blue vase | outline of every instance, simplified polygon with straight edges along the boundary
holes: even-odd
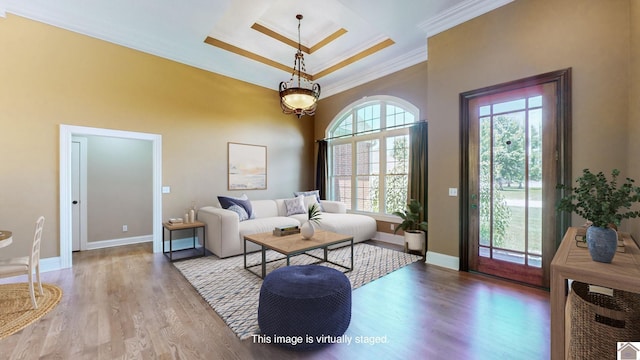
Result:
[[[592,260],[605,263],[611,263],[612,260],[616,252],[617,246],[617,235],[616,231],[610,228],[603,228],[595,226],[591,226],[587,228],[586,236],[586,240]]]

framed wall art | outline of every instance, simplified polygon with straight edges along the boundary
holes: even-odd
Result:
[[[228,190],[263,190],[267,188],[267,146],[245,144],[229,142],[228,145]]]

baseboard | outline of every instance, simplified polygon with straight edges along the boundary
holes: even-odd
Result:
[[[87,250],[92,250],[117,246],[148,242],[152,242],[152,235],[148,235],[146,236],[142,236],[118,239],[100,241],[87,243]],[[63,269],[61,257],[42,258],[40,260],[40,269],[41,273],[59,270]],[[174,239],[172,244],[173,250],[178,250],[184,248],[189,248],[192,246],[193,242],[192,238],[186,238],[182,239]],[[196,247],[200,247],[197,236],[196,238]],[[168,250],[168,240],[165,244]]]
[[[404,238],[402,235],[398,235],[387,233],[381,232],[377,232],[376,235],[375,240],[377,240],[393,244],[398,245],[404,246]]]
[[[134,244],[153,241],[153,235],[142,235],[144,236],[139,236],[124,238],[108,240],[97,241],[93,242],[87,242],[85,250],[92,250],[111,247]]]
[[[427,251],[426,263],[450,269],[454,270],[459,271],[459,258],[452,256],[438,253],[431,251]],[[397,245],[404,246],[404,236],[381,232],[377,232],[375,240],[377,240]]]
[[[40,269],[41,273],[46,272],[59,270],[63,269],[61,259],[61,257],[53,257],[49,258],[44,258],[40,259]]]
[[[431,251],[427,251],[426,263],[454,270],[459,271],[459,258],[452,256],[438,253]]]

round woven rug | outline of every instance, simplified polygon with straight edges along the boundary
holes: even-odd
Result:
[[[58,286],[42,283],[44,295],[39,295],[37,285],[35,290],[38,309],[33,309],[31,301],[28,283],[16,283],[12,284],[0,284],[0,340],[23,329],[27,326],[41,318],[56,306],[60,301],[62,297],[62,291]]]

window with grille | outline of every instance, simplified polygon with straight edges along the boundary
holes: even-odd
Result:
[[[350,105],[340,113],[328,127],[327,134],[329,141],[329,199],[343,202],[350,211],[385,214],[404,209],[407,202],[409,139],[409,127],[418,120],[418,111],[416,107],[401,99],[384,96],[367,98]]]

